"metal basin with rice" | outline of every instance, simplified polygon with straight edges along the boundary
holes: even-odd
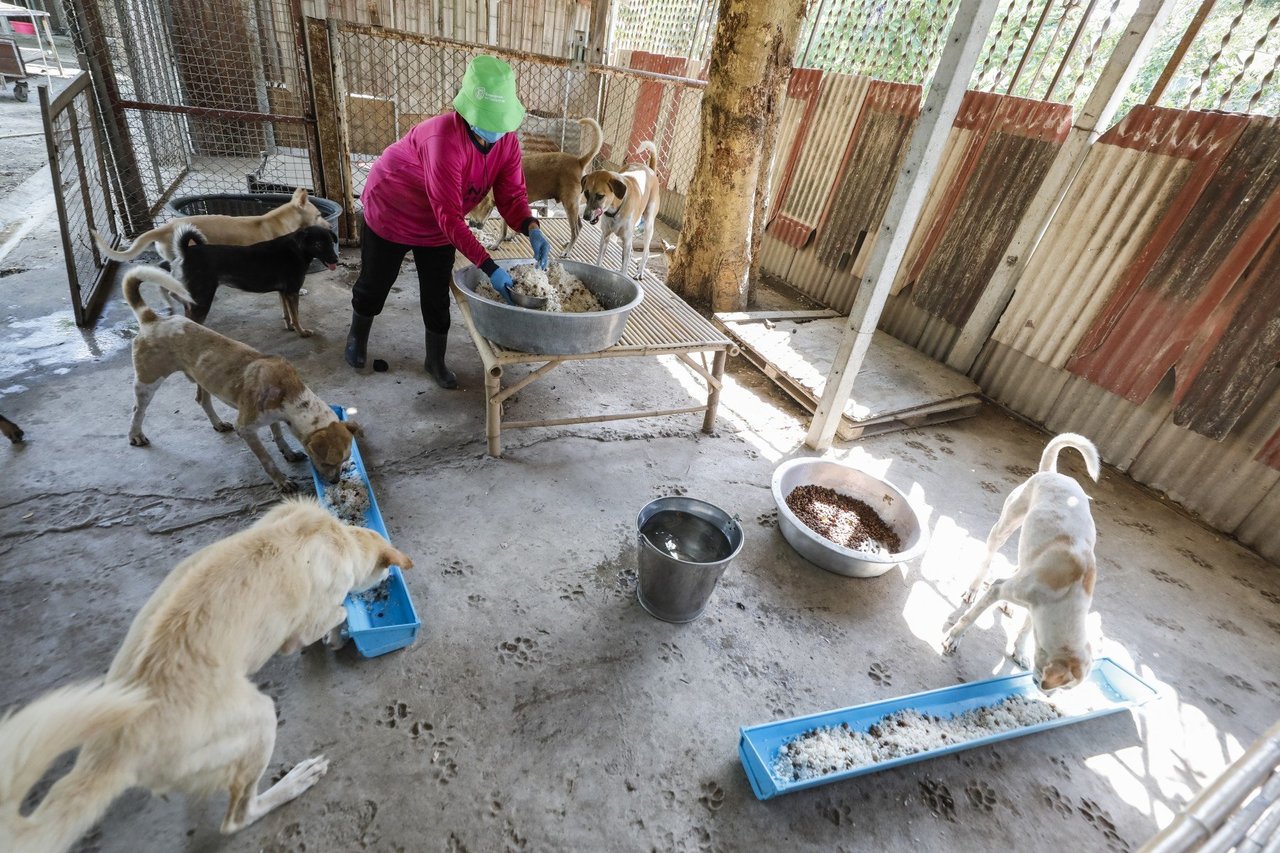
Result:
[[[785,539],[806,559],[824,569],[845,576],[867,578],[880,576],[894,566],[923,554],[928,542],[928,533],[924,517],[902,492],[885,480],[850,466],[828,460],[803,458],[786,461],[776,469],[772,479],[772,491],[778,510],[778,525]],[[822,486],[864,502],[873,507],[902,541],[902,550],[891,554],[862,552],[843,547],[818,534],[797,517],[786,504],[786,497],[796,488],[804,485]]]
[[[601,312],[562,313],[534,310],[489,299],[476,293],[476,288],[489,279],[483,271],[473,266],[454,271],[454,281],[467,297],[476,331],[483,337],[503,347],[533,354],[561,355],[597,352],[613,346],[623,335],[629,313],[644,299],[644,292],[637,283],[621,274],[592,265],[564,260],[561,264],[567,272],[581,280],[607,310]],[[497,264],[506,269],[535,262],[531,259],[498,259]]]

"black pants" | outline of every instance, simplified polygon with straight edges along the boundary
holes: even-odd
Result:
[[[362,227],[361,250],[361,271],[353,288],[352,307],[359,314],[371,317],[380,314],[391,289],[399,274],[404,257],[411,251],[417,267],[421,311],[426,329],[431,333],[446,334],[450,327],[450,299],[449,290],[455,254],[454,246],[414,247],[392,242],[378,235],[366,222]]]

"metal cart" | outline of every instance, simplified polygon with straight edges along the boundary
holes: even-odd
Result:
[[[13,82],[13,95],[17,101],[28,101],[29,87],[25,66],[16,40],[10,37],[0,36],[0,89]]]

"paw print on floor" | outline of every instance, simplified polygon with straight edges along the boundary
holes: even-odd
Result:
[[[995,792],[988,784],[982,781],[973,781],[965,786],[965,791],[971,805],[975,808],[990,813],[998,802]]]
[[[390,728],[396,728],[398,723],[405,721],[408,717],[410,712],[406,703],[397,701],[385,707],[381,717],[374,722],[378,725]]]
[[[1008,465],[1004,467],[1006,472],[1019,480],[1024,480],[1036,473],[1034,469],[1019,465]]]
[[[777,524],[778,513],[777,509],[762,513],[757,517],[756,521],[759,526],[768,527]]]
[[[498,647],[500,663],[513,663],[518,666],[523,667],[530,664],[537,664],[543,660],[536,641],[530,638],[517,636],[514,640],[501,642]]]
[[[1145,615],[1145,618],[1151,623],[1167,629],[1176,633],[1181,633],[1185,630],[1181,623],[1165,617],[1157,616]]]
[[[1178,587],[1185,590],[1189,590],[1192,588],[1186,582],[1168,573],[1158,569],[1149,569],[1150,573],[1159,581]]]
[[[1002,491],[999,485],[988,481],[980,481],[980,487],[985,491],[992,494],[998,494]]]
[[[469,606],[476,607],[480,607],[487,601],[483,595],[473,593],[473,594],[468,595],[467,600]]]
[[[914,440],[909,440],[905,442],[905,446],[920,451],[929,461],[936,461],[938,457],[934,450],[922,442]]]
[[[462,576],[474,573],[474,567],[461,560],[453,560],[442,569],[443,576]]]
[[[430,750],[429,761],[433,776],[441,785],[447,785],[457,776],[458,766],[453,757],[455,746],[455,737],[438,730],[431,723],[424,723],[418,730],[414,737],[418,744]]]
[[[470,853],[467,847],[463,842],[455,833],[451,832],[448,838],[444,848],[445,853]]]
[[[687,495],[687,487],[680,485],[672,485],[669,490],[669,496],[683,496]]]
[[[698,800],[703,806],[713,813],[718,812],[723,805],[725,794],[722,788],[716,782],[712,781],[701,784],[701,794]]]
[[[955,821],[955,802],[951,793],[945,784],[931,779],[925,779],[919,783],[922,798],[925,803],[935,815],[950,821]]]
[[[1231,716],[1235,716],[1237,712],[1233,706],[1219,698],[1215,697],[1211,697],[1206,700],[1209,704],[1214,706]]]
[[[1196,565],[1202,568],[1211,570],[1214,568],[1212,564],[1188,548],[1183,547],[1177,549],[1178,553],[1186,558]]]
[[[1256,693],[1257,691],[1253,684],[1242,677],[1234,674],[1231,674],[1224,677],[1226,682],[1236,688],[1249,693]]]
[[[1264,599],[1273,604],[1280,605],[1280,594],[1270,590],[1263,590],[1259,593]]]
[[[868,677],[879,686],[888,686],[892,685],[892,674],[888,665],[880,662],[873,662],[870,667],[867,673]]]
[[[1245,636],[1246,632],[1235,623],[1228,619],[1215,617],[1211,620],[1216,627],[1228,633],[1240,636]]]
[[[660,659],[665,662],[680,661],[684,660],[684,656],[676,643],[669,643],[663,642],[660,647]]]
[[[1041,786],[1041,798],[1045,805],[1049,807],[1063,817],[1069,817],[1074,813],[1074,809],[1070,801],[1066,799],[1056,787],[1052,786]]]
[[[836,803],[828,803],[818,802],[816,806],[818,814],[833,824],[838,827],[845,823],[852,823],[852,809],[847,805]]]
[[[579,584],[565,585],[560,587],[559,596],[561,600],[573,603],[579,603],[585,600],[586,596],[586,590]]]
[[[1107,841],[1109,848],[1117,853],[1128,853],[1130,846],[1118,833],[1110,815],[1095,802],[1083,797],[1077,810],[1089,824],[1098,829]]]

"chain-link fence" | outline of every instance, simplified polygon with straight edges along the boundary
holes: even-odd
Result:
[[[96,103],[88,74],[82,72],[63,92],[51,101],[47,86],[39,86],[39,97],[47,144],[74,314],[77,324],[83,326],[92,324],[100,309],[108,261],[91,237],[90,229],[97,230],[109,244],[118,241],[121,231],[107,161],[107,151],[101,136]]]

